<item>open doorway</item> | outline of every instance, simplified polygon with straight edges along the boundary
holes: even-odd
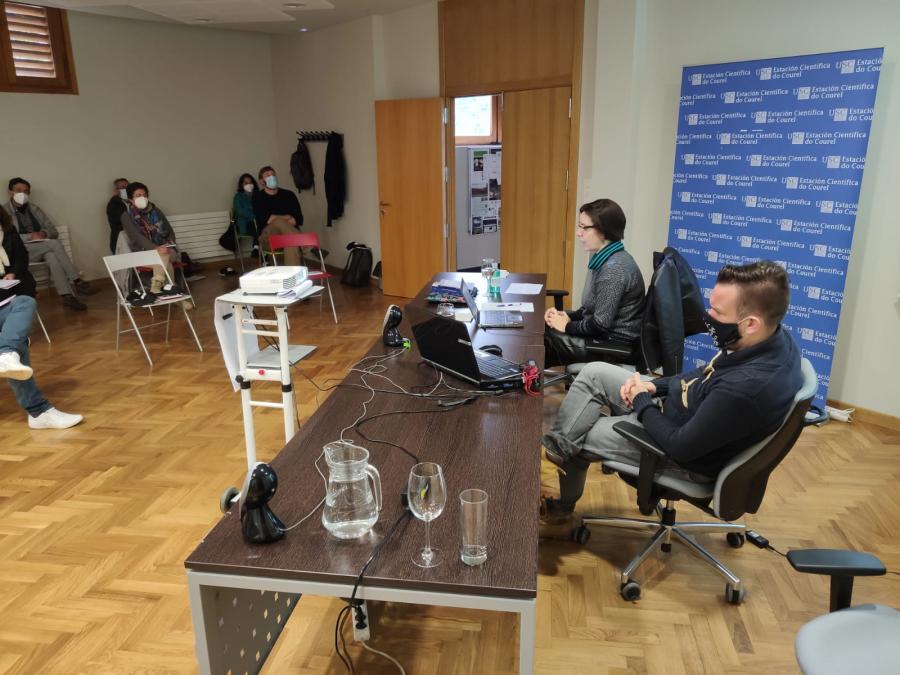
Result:
[[[456,247],[456,266],[458,271],[480,271],[482,259],[489,258],[500,261],[502,132],[500,95],[486,95],[454,99],[455,167],[455,199],[454,220]]]

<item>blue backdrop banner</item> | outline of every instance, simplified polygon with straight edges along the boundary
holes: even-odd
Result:
[[[783,322],[819,375],[818,405],[825,403],[874,106],[883,49],[861,50],[683,68],[668,242],[683,254],[695,271],[707,299],[719,269],[725,264],[741,264],[761,259],[775,260],[788,270],[791,280],[791,307]],[[689,338],[685,354],[685,369],[706,363],[715,351],[707,335]]]

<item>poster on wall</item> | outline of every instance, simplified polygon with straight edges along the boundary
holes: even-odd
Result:
[[[501,162],[501,150],[497,148],[474,148],[469,150],[470,164],[469,168],[470,212],[469,234],[476,235],[492,233],[499,231],[501,197],[500,184]]]
[[[721,266],[770,259],[786,267],[791,279],[791,307],[783,322],[820,377],[816,405],[824,405],[831,371],[836,337],[883,52],[880,48],[690,67],[683,68],[678,122],[668,244],[682,253],[696,273],[707,298]],[[716,351],[707,335],[689,338],[685,350],[685,369],[706,364]]]

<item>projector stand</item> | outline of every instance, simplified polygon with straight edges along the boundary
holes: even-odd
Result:
[[[313,286],[298,298],[280,298],[274,295],[249,295],[238,290],[218,298],[232,304],[235,311],[235,324],[237,332],[237,348],[240,371],[236,378],[240,385],[248,470],[252,470],[257,463],[253,411],[254,407],[282,409],[284,425],[285,442],[291,441],[297,430],[295,426],[296,410],[290,370],[291,366],[312,352],[316,347],[303,345],[289,345],[287,309],[290,305],[324,290],[321,286]],[[282,402],[258,401],[251,399],[251,385],[253,381],[275,381],[281,384]],[[277,339],[277,344],[249,355],[244,340],[245,335],[263,336]],[[256,318],[253,311],[257,307],[273,307],[276,316],[275,320]]]

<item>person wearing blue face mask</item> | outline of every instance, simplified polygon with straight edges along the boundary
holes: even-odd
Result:
[[[642,425],[667,456],[671,472],[684,471],[686,479],[711,479],[738,453],[769,435],[780,426],[802,384],[800,349],[780,323],[789,308],[789,278],[784,268],[768,260],[740,266],[727,265],[721,269],[710,297],[710,308],[704,320],[719,351],[706,366],[675,376],[650,381],[610,363],[594,362],[582,369],[562,404],[551,431],[542,438],[546,458],[560,469],[560,498],[546,498],[541,506],[546,523],[566,524],[582,494],[589,463],[608,459],[639,466],[641,452],[613,430],[613,425],[623,420]]]
[[[288,189],[280,187],[275,170],[270,166],[264,166],[259,171],[260,189],[253,193],[252,202],[256,224],[260,231],[259,240],[263,252],[270,252],[269,237],[274,234],[296,234],[303,223],[303,217],[299,201],[295,193]],[[291,266],[300,266],[301,260],[299,248],[285,248],[285,264]]]

